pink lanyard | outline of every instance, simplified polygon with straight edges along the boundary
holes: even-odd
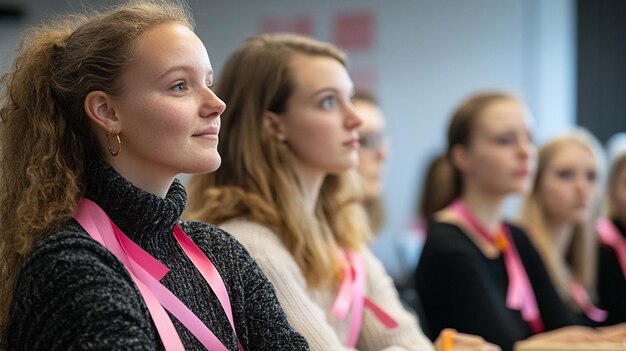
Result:
[[[84,198],[80,200],[74,217],[90,236],[108,249],[124,264],[141,293],[166,350],[185,350],[171,320],[165,310],[169,311],[173,315],[210,351],[229,351],[204,323],[170,291],[160,283],[160,279],[170,270],[142,249],[124,234],[97,204],[90,200]],[[177,223],[174,229],[174,236],[184,251],[205,279],[218,298],[236,335],[229,298],[224,284],[217,270],[208,258],[197,246],[180,228]],[[239,341],[239,351],[244,351]]]
[[[588,318],[596,322],[601,322],[605,321],[608,315],[607,311],[600,309],[593,304],[586,289],[580,283],[572,281],[570,284],[570,296],[583,311]]]
[[[626,278],[626,239],[621,234],[618,228],[617,229],[613,222],[606,218],[599,218],[596,222],[595,226],[599,236],[600,242],[614,251],[619,263],[625,278]]]
[[[364,262],[359,254],[354,252],[347,252],[342,249],[340,251],[344,259],[342,270],[343,279],[336,299],[332,308],[332,313],[341,320],[345,318],[349,308],[352,307],[351,314],[348,340],[346,346],[355,348],[362,325],[363,313],[364,308],[368,308],[386,328],[391,329],[398,327],[398,323],[365,295],[365,291],[367,280]]]
[[[502,252],[508,277],[508,283],[506,303],[508,308],[520,311],[524,320],[528,322],[534,333],[539,333],[545,330],[543,322],[541,318],[536,299],[529,279],[507,227],[503,223],[498,234],[494,237],[483,227],[461,200],[456,200],[448,208],[461,217],[464,221],[475,232],[488,241],[496,245]]]

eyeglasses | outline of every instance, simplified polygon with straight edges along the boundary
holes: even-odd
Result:
[[[375,150],[382,146],[386,141],[386,137],[384,133],[380,132],[370,133],[360,135],[359,142],[361,147],[365,149],[371,150]]]

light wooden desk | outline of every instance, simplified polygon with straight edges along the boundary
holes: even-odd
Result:
[[[526,341],[521,341],[515,344],[514,350],[517,351],[626,351],[626,345],[611,342],[589,343],[573,343],[541,341],[528,340]]]

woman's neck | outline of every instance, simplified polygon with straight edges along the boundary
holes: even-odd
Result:
[[[143,165],[138,162],[124,162],[119,158],[110,157],[106,161],[124,178],[138,188],[162,198],[165,198],[175,177],[170,175],[166,176],[160,176],[158,175],[167,173],[148,165]]]
[[[461,198],[467,207],[482,225],[491,233],[495,233],[500,227],[502,220],[501,215],[502,207],[505,196],[503,195],[492,195],[475,187],[467,187],[463,193]]]
[[[326,173],[307,167],[297,161],[294,168],[297,177],[305,208],[306,211],[314,216],[319,196],[323,182],[326,176]]]

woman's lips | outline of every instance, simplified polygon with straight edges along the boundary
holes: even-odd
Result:
[[[357,149],[360,145],[359,139],[357,138],[353,138],[343,143],[343,145],[349,148]]]
[[[194,137],[198,137],[217,140],[218,138],[219,131],[219,127],[209,127],[193,135]]]

